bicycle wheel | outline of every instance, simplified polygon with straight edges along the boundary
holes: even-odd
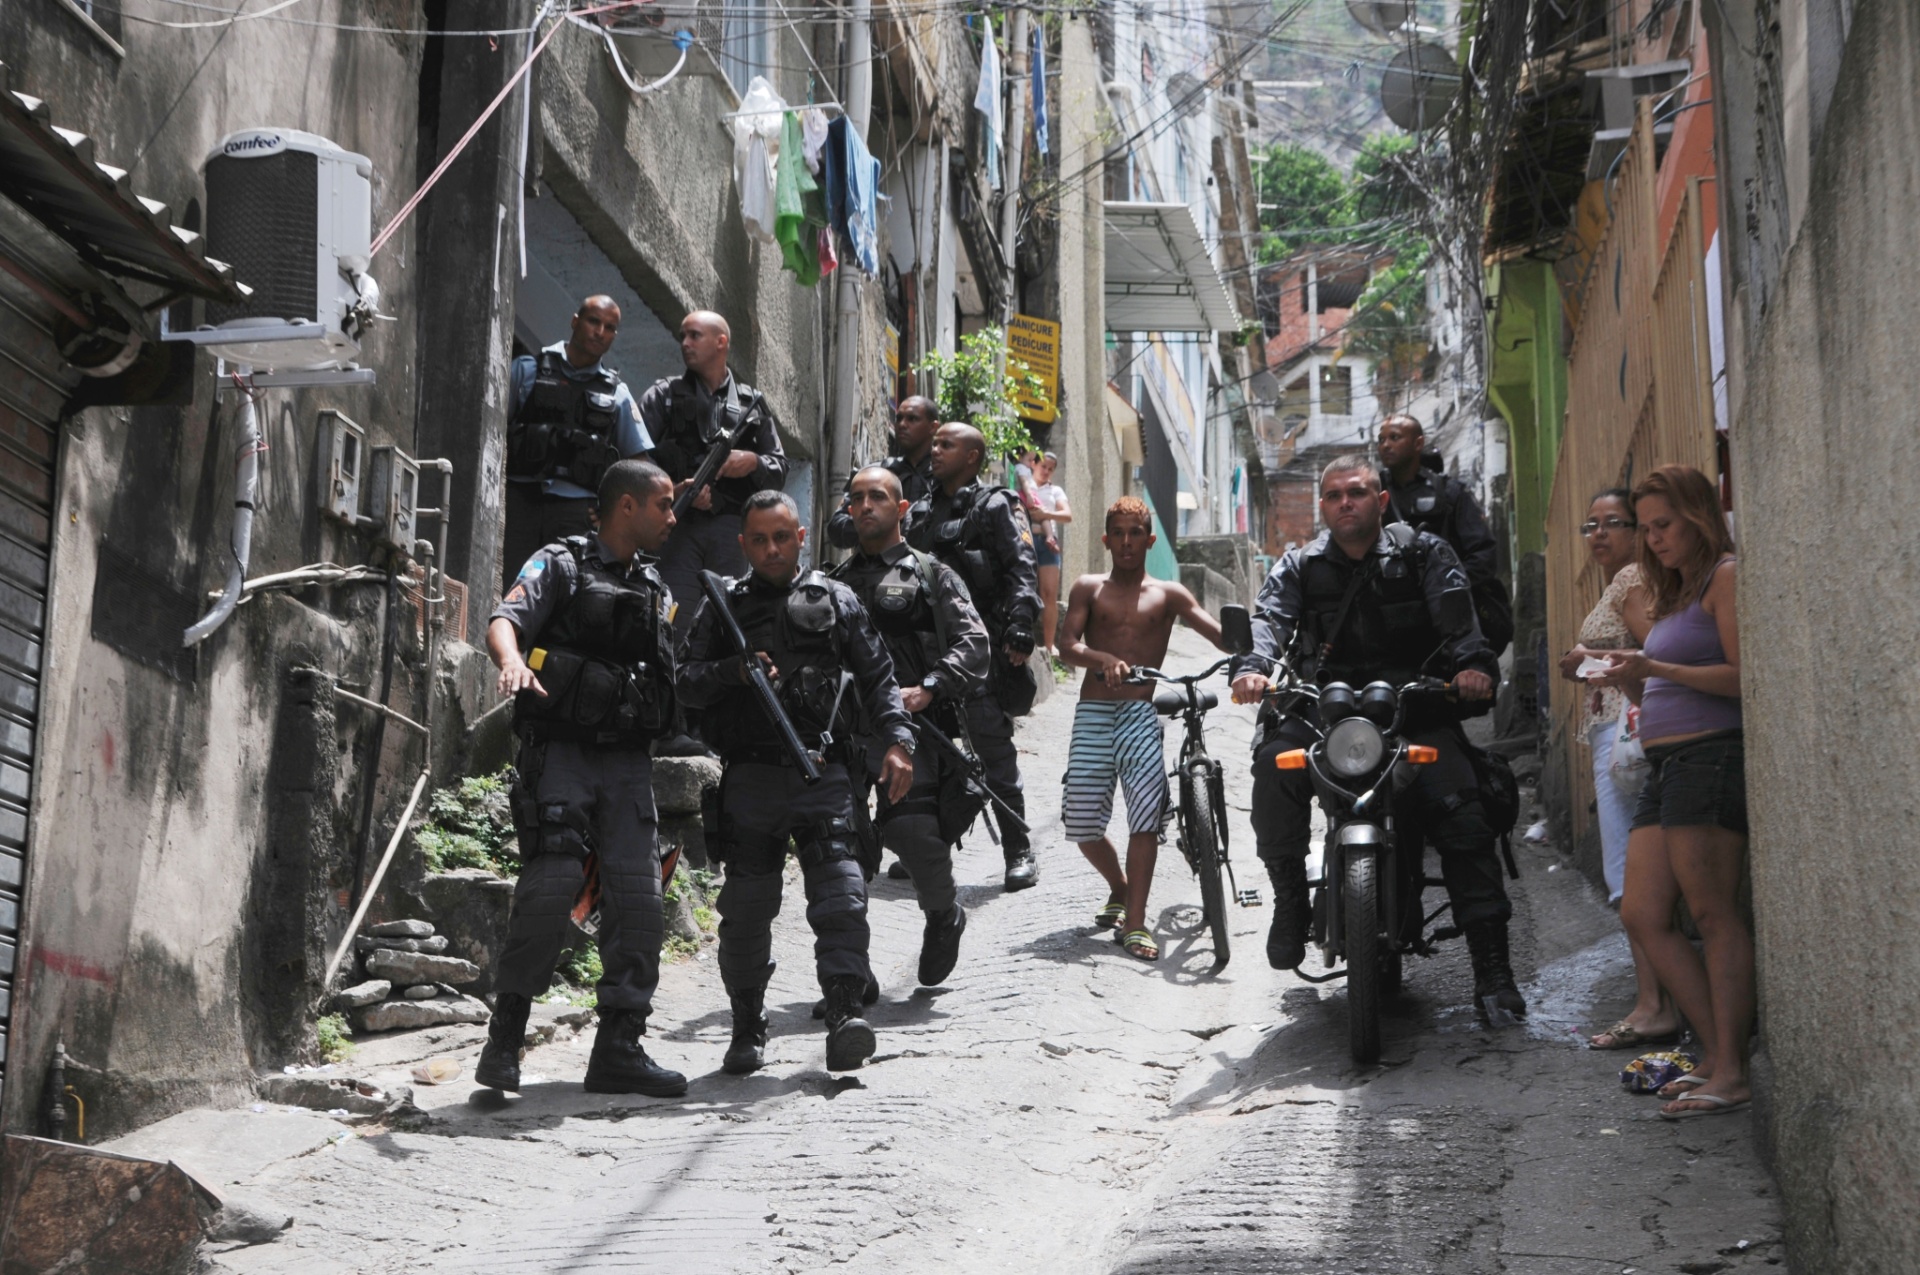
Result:
[[[1357,849],[1349,853],[1345,866],[1344,895],[1345,952],[1349,998],[1350,1053],[1355,1061],[1367,1065],[1378,1061],[1381,1052],[1380,1015],[1383,988],[1376,856],[1368,851]]]
[[[1213,968],[1216,973],[1228,964],[1231,953],[1223,871],[1213,805],[1208,795],[1209,765],[1202,762],[1193,764],[1184,779],[1182,788],[1193,796],[1189,804],[1186,834],[1189,859],[1199,878],[1205,922],[1211,934],[1215,959]]]

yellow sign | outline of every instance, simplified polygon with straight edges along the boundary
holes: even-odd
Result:
[[[1022,374],[1016,363],[1025,363],[1027,374],[1039,379],[1040,385],[1037,395],[1029,385],[1021,385],[1014,396],[1023,418],[1044,424],[1052,423],[1056,419],[1059,377],[1060,326],[1057,322],[1016,314],[1007,325],[1007,343],[1009,370],[1018,380]]]

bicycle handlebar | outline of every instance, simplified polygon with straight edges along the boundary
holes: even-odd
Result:
[[[1214,675],[1231,664],[1234,657],[1230,656],[1219,660],[1199,674],[1179,676],[1168,674],[1158,668],[1139,666],[1133,668],[1124,682],[1128,684],[1142,684],[1159,681],[1183,685],[1193,685]]]

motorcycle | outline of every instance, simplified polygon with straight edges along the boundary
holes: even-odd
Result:
[[[1395,797],[1413,782],[1416,768],[1439,761],[1439,750],[1401,738],[1410,703],[1424,697],[1450,695],[1450,684],[1427,676],[1400,686],[1377,680],[1357,690],[1342,681],[1316,688],[1289,675],[1270,694],[1279,700],[1281,711],[1312,722],[1297,711],[1308,700],[1318,704],[1318,737],[1309,747],[1281,752],[1274,761],[1279,769],[1306,770],[1329,823],[1319,877],[1308,882],[1312,897],[1310,940],[1320,949],[1328,974],[1295,973],[1313,983],[1347,979],[1350,1053],[1357,1063],[1370,1064],[1379,1060],[1381,1001],[1401,989],[1406,955],[1431,955],[1436,943],[1459,936],[1458,926],[1427,928],[1450,909],[1444,901],[1430,913],[1423,912],[1423,890],[1445,882],[1425,875],[1423,843],[1418,828],[1402,828],[1395,819]]]

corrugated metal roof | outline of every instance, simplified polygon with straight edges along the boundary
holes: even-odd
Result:
[[[226,264],[206,256],[201,235],[171,224],[168,205],[136,194],[125,171],[98,161],[91,138],[53,123],[45,101],[12,87],[9,68],[0,62],[0,193],[21,206],[103,272],[219,300],[238,301],[248,293]]]
[[[1105,203],[1105,286],[1106,328],[1112,331],[1203,332],[1236,330],[1240,323],[1238,312],[1210,256],[1189,208],[1183,204],[1111,201]]]

